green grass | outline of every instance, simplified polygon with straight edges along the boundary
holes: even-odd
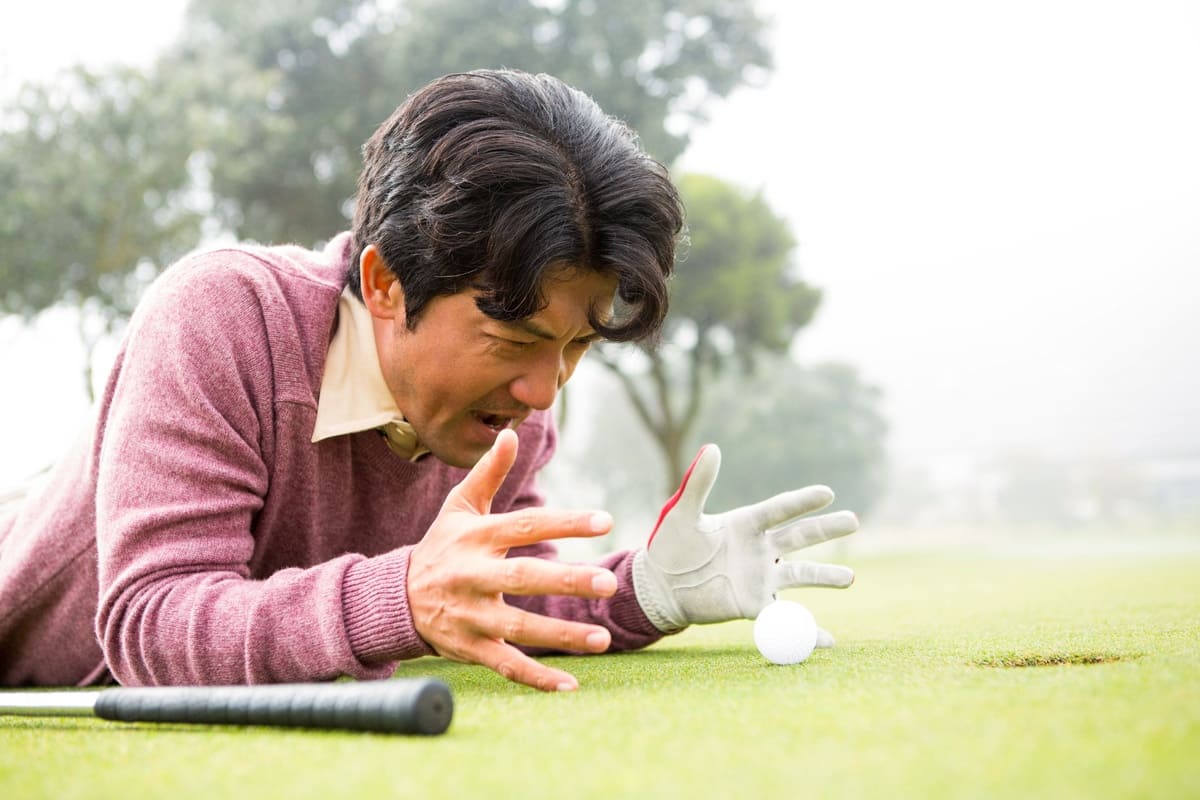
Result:
[[[576,694],[544,695],[505,682],[487,671],[428,658],[404,665],[399,674],[429,674],[443,677],[455,692],[456,716],[447,735],[429,739],[324,732],[119,724],[93,720],[0,718],[0,797],[485,797],[489,798],[1118,797],[1200,797],[1200,554],[1127,558],[911,556],[851,560],[859,577],[851,590],[794,592],[838,638],[838,646],[794,667],[769,666],[752,647],[749,622],[696,628],[637,654],[548,659],[577,674],[583,687]]]

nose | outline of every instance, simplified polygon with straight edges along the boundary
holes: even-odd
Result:
[[[560,352],[547,355],[531,365],[510,384],[509,391],[515,400],[535,410],[546,410],[553,405],[559,389],[570,376],[570,370]]]

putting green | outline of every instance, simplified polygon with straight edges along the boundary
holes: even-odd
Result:
[[[859,578],[849,591],[795,591],[787,595],[807,605],[840,642],[799,667],[771,666],[756,653],[747,622],[695,628],[637,654],[549,659],[579,676],[582,688],[574,694],[545,695],[507,683],[484,670],[428,658],[403,665],[399,675],[437,675],[453,686],[456,717],[447,735],[428,739],[326,732],[117,724],[94,720],[0,718],[0,797],[489,797],[559,798],[1048,797],[1200,797],[1200,554],[1122,558],[928,555],[849,560]]]

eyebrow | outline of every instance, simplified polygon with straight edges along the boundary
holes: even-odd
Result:
[[[547,341],[552,341],[558,339],[555,335],[528,319],[522,319],[509,322],[509,324],[525,333]],[[574,341],[584,341],[589,343],[599,341],[603,338],[598,332],[593,331],[592,333],[580,337],[576,337]]]

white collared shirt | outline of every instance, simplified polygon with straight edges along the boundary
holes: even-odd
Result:
[[[336,330],[329,346],[318,402],[317,416],[311,442],[315,443],[328,438],[374,429],[380,430],[395,453],[414,462],[430,452],[419,441],[413,428],[404,418],[384,380],[374,337],[372,317],[364,305],[347,287],[339,298]]]

